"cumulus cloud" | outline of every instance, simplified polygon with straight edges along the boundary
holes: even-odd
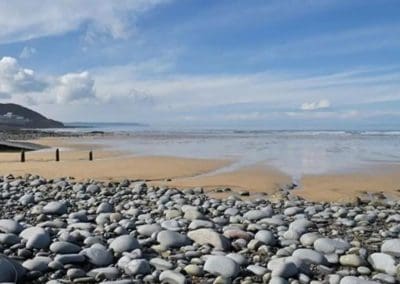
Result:
[[[39,92],[44,90],[47,85],[45,81],[37,76],[33,70],[21,67],[16,59],[11,57],[3,57],[0,61],[0,93],[5,94],[11,95],[16,93],[20,93]]]
[[[19,56],[21,59],[25,59],[30,57],[34,55],[36,53],[36,49],[32,47],[26,46],[25,46],[21,52]]]
[[[0,99],[11,99],[18,101],[24,100],[27,104],[48,103],[57,103],[61,104],[83,100],[96,99],[95,88],[94,89],[95,81],[87,71],[79,73],[69,73],[59,76],[40,76],[30,69],[24,68],[19,64],[18,60],[12,57],[3,57],[0,61]]]
[[[330,101],[329,101],[325,99],[315,102],[307,102],[302,104],[300,108],[301,110],[306,111],[310,111],[324,109],[328,108],[331,106]]]
[[[95,98],[94,81],[90,75],[87,71],[79,73],[69,73],[62,76],[58,79],[53,91],[56,97],[56,103],[67,103],[87,99],[91,99]]]

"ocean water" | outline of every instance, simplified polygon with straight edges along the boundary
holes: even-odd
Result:
[[[292,176],[294,180],[300,179],[302,175],[333,173],[341,173],[360,170],[371,167],[389,164],[400,164],[400,131],[290,131],[244,130],[226,129],[222,130],[212,129],[165,129],[141,126],[130,124],[86,124],[84,128],[71,125],[70,131],[102,131],[115,133],[113,137],[96,138],[96,143],[115,149],[128,151],[137,155],[158,155],[199,158],[232,159],[234,163],[218,171],[231,171],[243,167],[258,165],[265,165],[272,166]]]

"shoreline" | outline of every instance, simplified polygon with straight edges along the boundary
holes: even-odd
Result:
[[[48,178],[66,177],[70,176],[80,180],[96,179],[113,181],[126,179],[145,180],[156,186],[176,187],[184,189],[198,187],[204,188],[211,197],[225,197],[230,194],[243,195],[249,194],[251,198],[267,198],[283,188],[293,188],[293,181],[291,177],[271,166],[259,165],[253,165],[239,168],[232,171],[219,171],[235,162],[230,160],[187,158],[168,156],[145,156],[127,152],[110,150],[104,145],[95,142],[98,136],[64,136],[62,137],[46,137],[26,141],[42,144],[50,149],[26,153],[26,163],[19,163],[19,156],[15,153],[0,153],[0,174],[5,175],[9,173],[18,175],[35,174]],[[358,172],[335,174],[304,175],[299,182],[300,186],[290,191],[293,194],[311,201],[346,202],[372,195],[393,199],[400,199],[400,165],[389,165],[385,167],[369,169]],[[61,149],[61,162],[55,162],[53,152],[56,147]],[[94,161],[88,161],[88,150],[94,150]],[[233,191],[224,191],[228,188]]]

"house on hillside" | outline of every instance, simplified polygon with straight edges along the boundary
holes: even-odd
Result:
[[[6,114],[2,115],[0,115],[0,125],[14,126],[18,126],[20,127],[25,125],[30,122],[30,120],[22,116],[13,114],[12,112],[7,112]]]

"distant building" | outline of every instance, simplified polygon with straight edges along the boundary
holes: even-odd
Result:
[[[22,116],[13,114],[12,112],[7,112],[6,114],[2,115],[0,115],[0,125],[9,125],[22,126],[30,122],[30,120]]]

